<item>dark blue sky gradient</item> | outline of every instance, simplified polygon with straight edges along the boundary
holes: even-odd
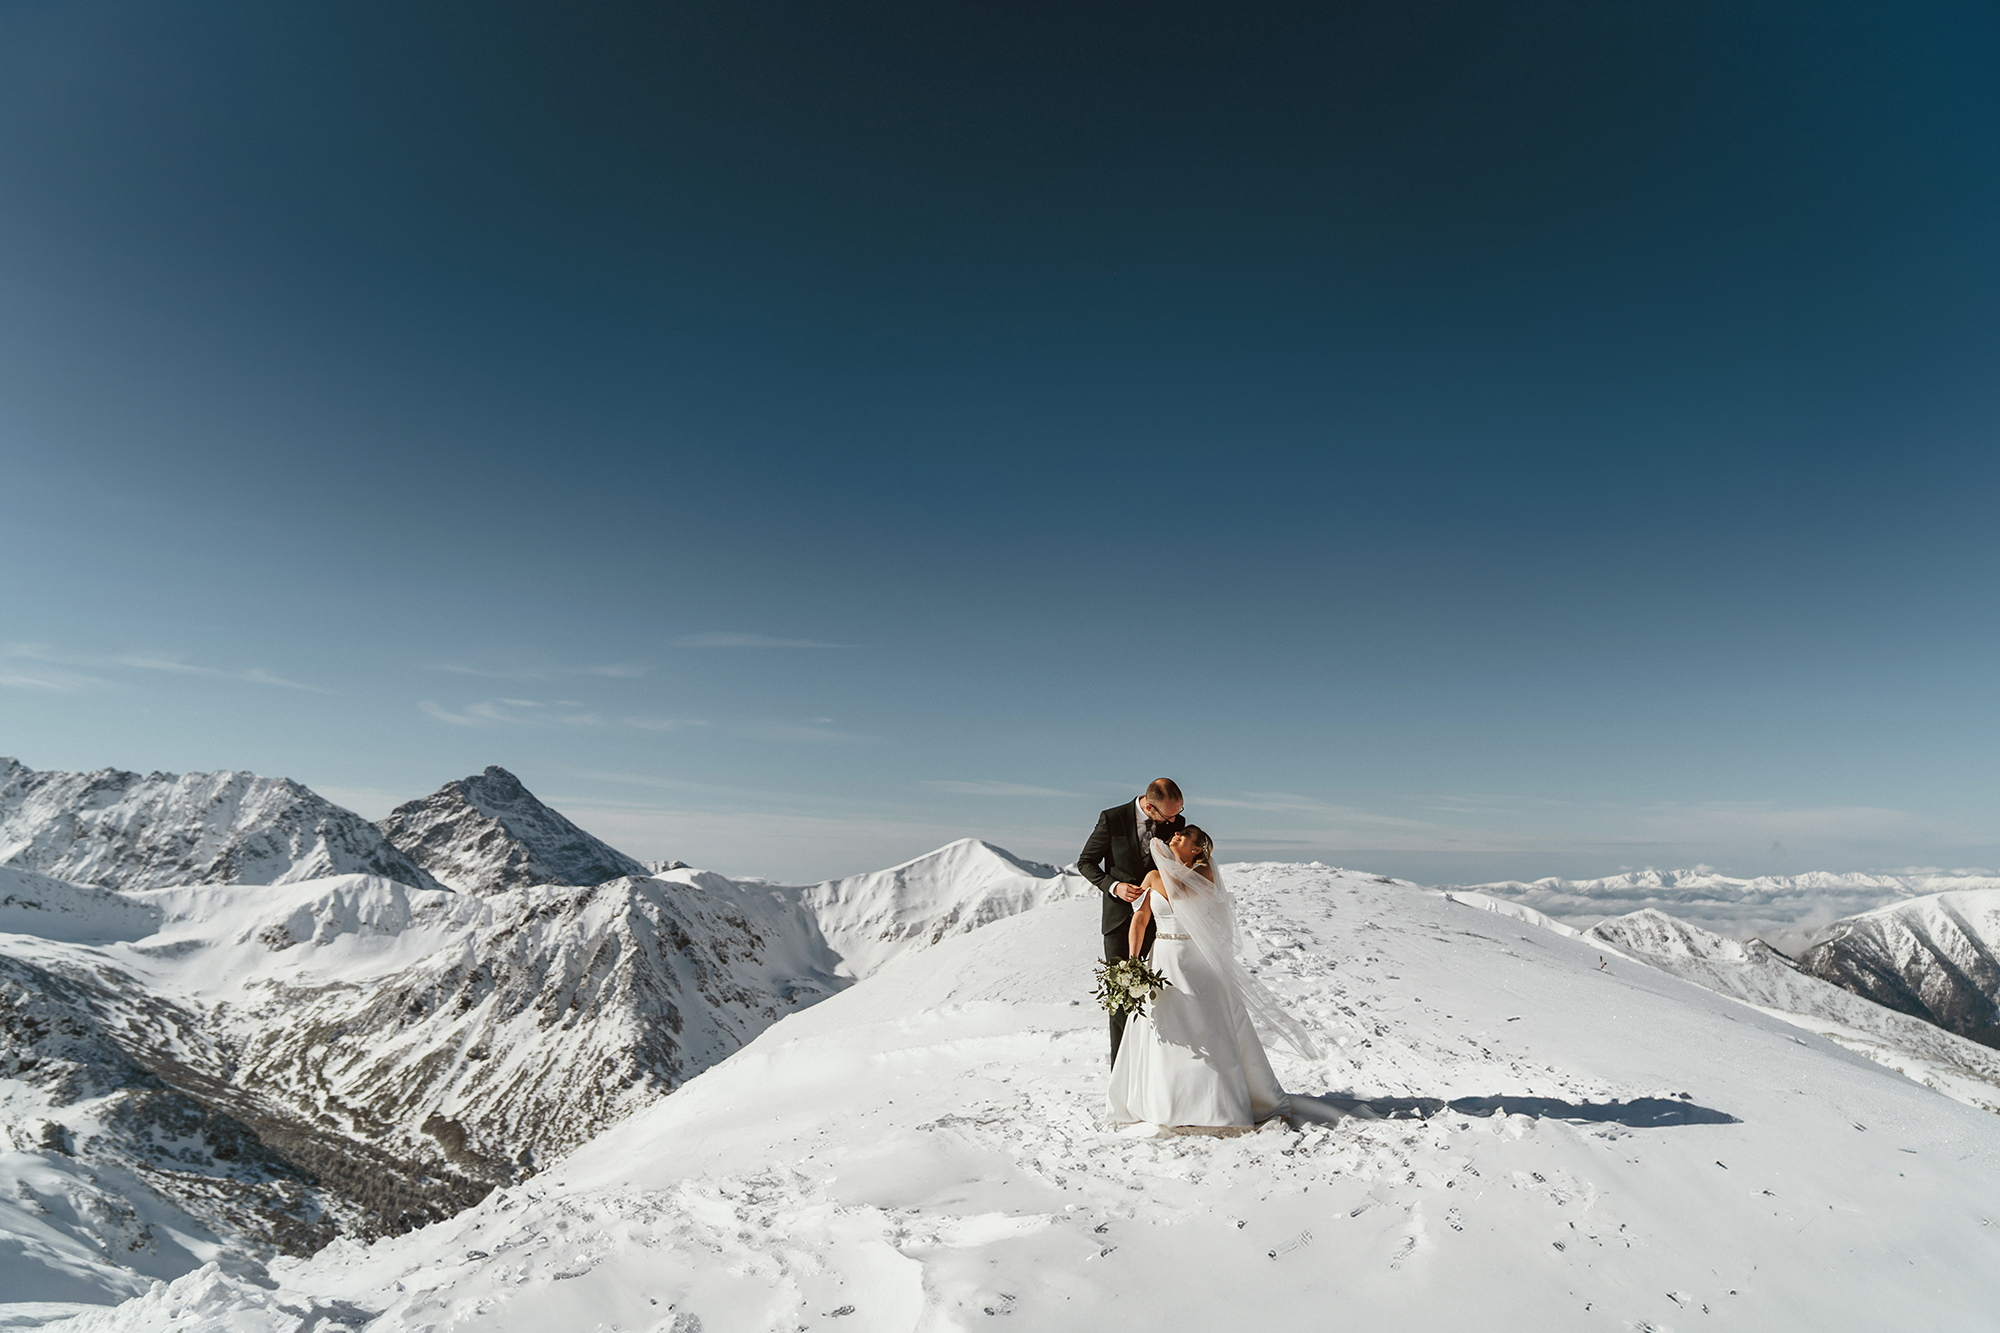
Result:
[[[496,761],[635,852],[787,877],[868,868],[967,833],[1064,860],[1097,806],[1159,770],[1182,777],[1234,855],[1316,856],[1439,880],[1709,862],[1741,871],[2000,862],[1992,799],[1996,425],[2000,423],[2000,20],[1988,6],[1625,4],[1254,6],[299,5],[87,3],[0,7],[0,455],[6,478],[0,748],[37,767],[252,767],[299,777],[369,809]],[[701,647],[718,632],[844,647]]]

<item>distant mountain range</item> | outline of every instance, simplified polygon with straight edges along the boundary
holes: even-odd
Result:
[[[18,1274],[0,1245],[0,1286],[51,1300],[107,1300],[219,1254],[311,1253],[336,1235],[375,1237],[453,1213],[497,1185],[532,1173],[726,1057],[782,1016],[842,989],[899,955],[1085,888],[1081,878],[968,839],[885,871],[803,887],[734,880],[668,862],[657,872],[579,829],[499,767],[452,783],[373,826],[295,783],[248,774],[34,773],[10,759],[0,764],[0,1236],[30,1236]],[[9,1145],[39,1164],[25,1176],[7,1164]]]
[[[1605,918],[1650,908],[1668,913],[1726,936],[1762,936],[1787,952],[1798,953],[1836,920],[1872,910],[1886,903],[1949,892],[2000,889],[2000,877],[1974,873],[1915,872],[1902,874],[1813,872],[1783,876],[1733,877],[1706,870],[1646,870],[1587,880],[1549,879],[1441,886],[1452,891],[1464,890],[1523,904],[1581,930]]]

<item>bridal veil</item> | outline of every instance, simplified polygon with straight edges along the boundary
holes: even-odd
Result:
[[[1171,902],[1174,920],[1215,971],[1235,986],[1255,1024],[1268,1033],[1283,1037],[1290,1046],[1307,1059],[1318,1060],[1322,1055],[1303,1026],[1286,1011],[1280,1001],[1252,975],[1240,960],[1241,939],[1233,897],[1223,884],[1219,869],[1212,867],[1213,880],[1179,863],[1170,848],[1156,839],[1151,844],[1155,865],[1161,876],[1164,894]]]

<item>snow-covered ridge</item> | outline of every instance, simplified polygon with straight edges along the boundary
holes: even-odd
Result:
[[[2000,877],[1971,873],[1920,873],[1898,874],[1811,872],[1785,876],[1733,877],[1705,870],[1644,870],[1578,881],[1560,878],[1439,886],[1452,892],[1468,891],[1523,904],[1581,930],[1603,919],[1652,907],[1719,933],[1742,937],[1761,935],[1789,953],[1803,948],[1811,936],[1836,920],[1892,902],[1944,892],[2000,888]]]
[[[65,1333],[149,1333],[199,1325],[248,1333],[327,1329],[564,1332],[587,1324],[644,1330],[959,1329],[1017,1324],[1026,1329],[1325,1327],[1330,1309],[1357,1326],[1557,1330],[1850,1328],[1866,1309],[1912,1327],[1971,1328],[1991,1321],[1992,1198],[2000,1191],[2000,1119],[1957,1105],[1814,1034],[1649,966],[1604,957],[1604,947],[1380,879],[1311,867],[1228,867],[1243,901],[1248,957],[1329,1052],[1315,1065],[1273,1052],[1285,1085],[1374,1105],[1480,1099],[1486,1109],[1218,1139],[1130,1140],[1100,1126],[1104,1031],[1086,995],[1097,926],[1088,899],[1060,900],[895,959],[827,1001],[780,1021],[745,1048],[524,1186],[508,1187],[448,1221],[367,1247],[338,1242],[311,1259],[274,1263],[265,1282],[208,1270],[76,1323]],[[1713,1113],[1666,1123],[1619,1118],[1646,1097]]]
[[[161,923],[160,911],[124,894],[68,882],[0,863],[0,933],[19,934],[47,940],[88,943],[138,939],[153,933]]]
[[[1444,895],[1447,899],[1516,919],[1564,936],[1575,936],[1579,931],[1519,902],[1494,897],[1479,892],[1459,889],[1448,891]]]
[[[1631,958],[1772,1013],[1968,1105],[2000,1113],[2000,1053],[1926,1021],[1883,1006],[1810,973],[1760,940],[1730,940],[1650,908],[1604,921],[1583,934],[1584,941],[1603,942]]]
[[[357,814],[332,804],[296,782],[237,772],[141,775],[109,768],[92,773],[36,772],[10,758],[0,758],[0,862],[75,883],[129,891],[185,883],[283,884],[343,873],[380,874],[419,887],[436,887],[435,882]]]
[[[488,892],[546,884],[593,886],[622,876],[648,876],[649,867],[599,840],[532,795],[511,772],[490,765],[480,774],[450,782],[432,795],[400,805],[377,826],[385,838],[445,886],[464,892]]]
[[[864,978],[893,957],[1056,900],[1094,894],[1092,887],[1075,870],[1022,859],[989,843],[968,837],[889,869],[824,882],[797,890],[799,904],[813,915],[828,942],[842,960],[842,975]]]
[[[1892,1009],[1909,1014],[1989,1046],[2000,1046],[2000,888],[1943,893],[1887,905],[1835,923],[1799,958],[1803,970]]]

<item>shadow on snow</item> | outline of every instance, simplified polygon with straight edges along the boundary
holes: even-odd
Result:
[[[1692,1125],[1741,1123],[1738,1117],[1682,1099],[1647,1098],[1597,1103],[1528,1096],[1470,1097],[1448,1100],[1429,1098],[1355,1098],[1336,1095],[1312,1096],[1294,1093],[1291,1098],[1296,1118],[1303,1121],[1332,1121],[1345,1117],[1373,1120],[1424,1119],[1447,1111],[1467,1115],[1520,1114],[1538,1118],[1597,1123],[1614,1123],[1635,1128],[1656,1128]]]

